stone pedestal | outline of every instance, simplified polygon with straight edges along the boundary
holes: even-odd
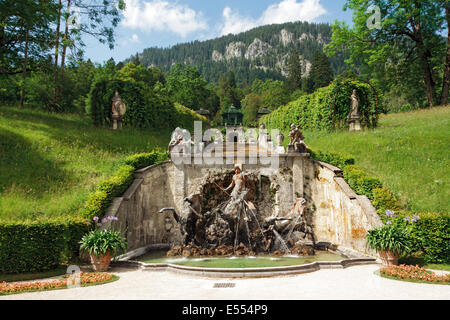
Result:
[[[122,129],[122,117],[118,116],[112,116],[112,130],[118,130]]]
[[[287,147],[287,153],[290,154],[290,153],[294,153],[296,152],[295,150],[295,146],[291,144],[290,143]]]
[[[299,155],[293,159],[293,165],[292,169],[293,173],[293,199],[303,198],[304,196],[304,160],[302,155]]]
[[[360,119],[351,119],[349,122],[349,129],[351,132],[354,131],[361,131],[361,123]]]

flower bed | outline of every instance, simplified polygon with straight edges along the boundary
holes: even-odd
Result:
[[[43,291],[57,289],[64,289],[68,287],[67,282],[70,276],[65,276],[63,279],[59,279],[47,281],[19,282],[14,282],[10,283],[4,282],[0,283],[0,295],[8,294],[23,293],[35,291]],[[110,274],[98,273],[81,273],[80,281],[82,286],[86,286],[94,284],[100,284],[113,281],[118,278]]]
[[[450,274],[442,275],[437,275],[433,273],[428,271],[424,267],[405,265],[398,266],[391,266],[380,269],[381,276],[382,275],[399,279],[417,281],[423,282],[438,283],[450,284]]]

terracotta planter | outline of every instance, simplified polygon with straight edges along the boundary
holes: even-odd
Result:
[[[388,250],[384,250],[379,252],[381,260],[385,266],[397,266],[398,264],[398,258],[399,260],[398,254]]]
[[[91,263],[93,267],[94,271],[101,272],[107,271],[111,262],[112,254],[108,251],[105,255],[99,256],[93,255],[95,254],[90,254]]]

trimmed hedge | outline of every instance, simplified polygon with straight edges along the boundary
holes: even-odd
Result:
[[[95,217],[102,217],[106,212],[115,197],[121,196],[131,185],[134,180],[134,173],[136,170],[144,168],[168,159],[168,152],[164,152],[157,150],[150,153],[139,154],[133,155],[125,159],[125,165],[119,168],[115,174],[107,179],[101,182],[95,192],[89,196],[82,216],[90,220]]]
[[[383,186],[380,180],[376,178],[372,177],[368,175],[362,170],[353,165],[348,166],[344,167],[344,178],[353,190],[358,194],[362,195],[366,195],[369,199],[373,200],[374,198],[373,190],[379,188]]]
[[[308,149],[308,151],[311,155],[312,158],[322,162],[328,163],[339,168],[343,168],[347,166],[348,165],[354,165],[356,160],[352,157],[336,153],[325,153],[320,151],[316,152],[310,149]]]
[[[348,127],[347,117],[351,110],[350,98],[354,89],[356,89],[360,100],[360,109],[362,125],[369,128],[377,127],[378,115],[382,111],[377,102],[376,92],[369,84],[354,80],[348,79],[340,81],[336,80],[328,87],[322,88],[311,94],[300,97],[299,99],[279,108],[270,114],[262,117],[259,122],[265,124],[267,129],[273,129],[288,130],[292,123],[301,125],[302,129],[323,130],[327,131],[338,128],[343,128]]]
[[[50,270],[69,260],[78,254],[78,244],[83,234],[89,230],[89,226],[86,221],[75,219],[56,219],[52,220],[29,221],[17,222],[0,222],[0,273],[12,273],[37,272]]]
[[[420,219],[414,224],[411,233],[418,249],[423,252],[424,259],[428,263],[450,263],[450,215],[448,214],[443,215],[433,214],[419,214]]]
[[[334,153],[315,152],[309,149],[312,158],[318,161],[326,162],[343,169],[344,177],[347,182],[358,195],[365,195],[369,198],[376,209],[379,216],[385,222],[393,219],[384,216],[386,210],[396,211],[398,223],[404,223],[403,218],[415,215],[405,210],[393,193],[378,179],[370,176],[361,169],[354,166],[354,158]],[[450,263],[450,215],[428,214],[418,213],[419,218],[418,222],[412,224],[411,234],[414,242],[414,251],[423,253],[426,262],[445,263]]]
[[[125,164],[134,167],[136,170],[148,167],[157,163],[165,161],[169,159],[169,155],[168,151],[162,151],[158,149],[156,149],[156,150],[150,153],[146,153],[138,154],[130,156],[125,159]]]
[[[130,79],[124,80],[119,80],[107,80],[96,83],[92,88],[89,97],[87,113],[91,115],[94,126],[103,126],[111,123],[111,103],[116,90],[119,92],[121,97],[127,108],[123,121],[123,125],[139,128],[158,128],[156,129],[171,127],[174,129],[179,125],[187,129],[193,129],[193,121],[201,121],[206,123],[207,119],[186,107],[179,104],[173,104],[164,90],[157,90],[146,85],[142,82],[136,81]]]

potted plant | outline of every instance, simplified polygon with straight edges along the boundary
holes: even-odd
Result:
[[[99,230],[97,227],[96,230],[91,231],[82,238],[80,248],[87,251],[90,255],[91,263],[93,267],[94,271],[102,272],[108,270],[112,257],[116,255],[119,251],[125,251],[127,247],[127,244],[120,231],[104,230]],[[95,217],[93,221],[97,222],[99,218]],[[106,218],[110,221],[115,219],[110,219]]]
[[[411,251],[412,243],[409,231],[405,226],[400,223],[394,223],[391,219],[383,226],[369,231],[366,237],[367,246],[378,252],[383,263],[386,266],[398,265],[398,258],[401,253],[407,253]],[[391,216],[393,218],[393,211]],[[386,213],[390,215],[390,212]]]

